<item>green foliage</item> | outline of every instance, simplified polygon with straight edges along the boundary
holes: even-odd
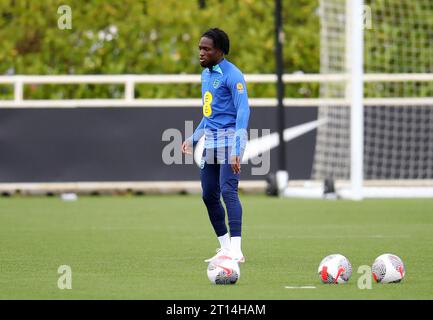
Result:
[[[206,6],[201,9],[198,0],[127,0],[117,1],[96,0],[92,1],[74,0],[67,1],[49,0],[44,1],[26,0],[1,0],[0,5],[0,37],[2,44],[0,51],[0,74],[36,74],[49,75],[72,74],[159,74],[200,73],[197,45],[201,34],[210,27],[220,27],[229,34],[231,41],[231,51],[228,58],[245,73],[275,73],[274,54],[274,2],[270,0],[263,1],[247,0],[206,0]],[[319,72],[319,19],[316,13],[318,0],[285,0],[283,16],[285,36],[284,50],[285,72],[301,71],[306,73]],[[71,98],[119,98],[123,96],[124,87],[103,85],[61,86],[26,86],[25,97],[34,99],[66,97]],[[141,98],[160,97],[192,97],[200,95],[200,86],[155,85],[151,86],[137,86],[136,96]],[[58,6],[67,4],[72,8],[72,29],[59,30],[57,23],[62,14],[57,14]],[[318,91],[314,86],[299,85],[286,87],[286,96],[309,96]],[[273,85],[250,85],[249,90],[251,97],[271,97],[276,93]]]
[[[200,74],[197,45],[201,34],[210,27],[218,26],[229,34],[231,41],[231,51],[228,58],[245,73],[275,73],[274,44],[274,0],[205,0],[205,7],[200,7],[200,0],[121,0],[96,0],[92,1],[76,0],[63,1],[57,0],[0,0],[0,74],[36,74],[49,75],[72,74]],[[377,72],[419,72],[432,71],[432,60],[431,31],[433,27],[433,13],[425,1],[400,0],[365,0],[371,9],[373,18],[373,30],[365,30],[365,70]],[[283,19],[285,35],[284,49],[285,73],[297,72],[312,73],[319,72],[320,52],[318,0],[283,0]],[[42,86],[33,85],[24,87],[25,98],[123,98],[125,88],[120,85],[70,85]],[[200,95],[200,85],[137,85],[135,95],[140,98],[195,97]],[[402,93],[407,96],[428,96],[432,94],[429,83],[417,83],[413,85],[398,84],[370,83],[365,85],[366,97],[391,96]],[[314,97],[318,95],[318,84],[292,84],[286,86],[286,97]],[[275,84],[248,84],[250,97],[275,97]],[[62,30],[58,28],[59,6],[67,4],[72,8],[72,30]],[[12,95],[11,86],[0,86],[0,99],[9,99]],[[409,39],[412,45],[407,45],[400,39]],[[399,8],[414,15],[402,14]],[[418,44],[414,50],[413,40]],[[414,20],[414,16],[425,17]]]

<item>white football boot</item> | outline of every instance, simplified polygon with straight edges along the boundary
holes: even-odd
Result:
[[[246,260],[244,256],[241,251],[237,252],[234,252],[232,251],[229,256],[235,261],[239,263],[245,263],[245,259]]]
[[[222,248],[218,248],[216,251],[216,255],[208,259],[204,260],[204,262],[210,262],[216,259],[217,258],[224,256],[228,256],[231,257],[230,255],[230,251],[226,249]]]

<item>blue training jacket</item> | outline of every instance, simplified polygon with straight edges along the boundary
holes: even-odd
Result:
[[[213,66],[212,71],[208,68],[204,69],[201,76],[202,88],[203,118],[192,136],[194,146],[203,135],[205,135],[205,148],[212,148],[231,147],[231,156],[240,156],[241,152],[241,148],[245,149],[248,135],[247,131],[250,112],[246,84],[242,72],[233,64],[224,58],[218,65]]]

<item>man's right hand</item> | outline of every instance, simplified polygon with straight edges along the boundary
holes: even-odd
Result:
[[[184,141],[182,145],[182,153],[187,154],[192,154],[193,146],[192,142],[189,138],[188,140]]]

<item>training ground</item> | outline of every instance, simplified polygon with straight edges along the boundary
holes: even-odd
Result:
[[[433,299],[431,263],[433,259],[433,199],[401,200],[366,200],[357,202],[338,200],[301,200],[272,198],[261,195],[240,195],[243,206],[243,251],[248,261],[241,266],[241,278],[234,286],[213,286],[207,278],[204,260],[213,254],[218,245],[200,197],[195,195],[132,196],[95,196],[79,197],[77,201],[63,201],[57,197],[0,197],[0,299],[269,299]],[[394,253],[402,258],[406,267],[406,276],[400,284],[372,284],[371,289],[358,289],[358,281],[363,274],[357,272],[361,265],[370,265],[381,253]],[[321,283],[317,271],[321,258],[333,253],[341,253],[349,259],[353,267],[353,276],[345,285],[326,285]],[[58,280],[62,276],[57,269],[63,265],[71,266],[71,289],[58,289]]]

